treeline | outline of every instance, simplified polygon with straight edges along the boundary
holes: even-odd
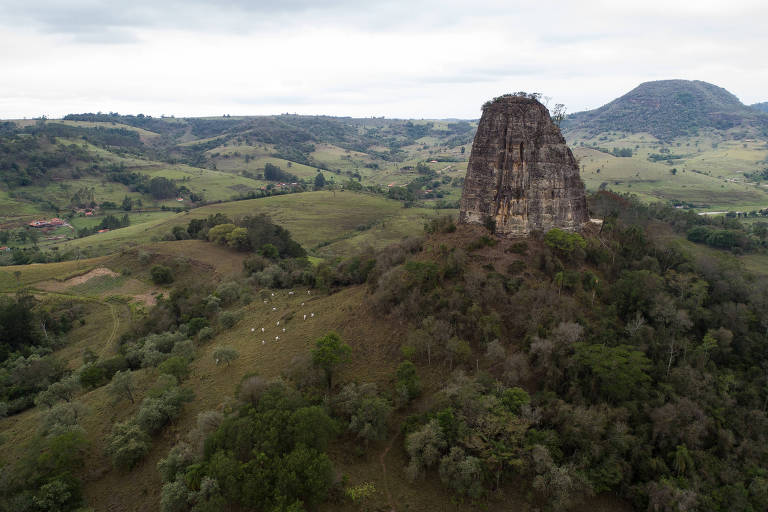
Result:
[[[276,181],[292,183],[300,180],[294,175],[282,170],[279,166],[267,162],[264,167],[264,179],[270,181]]]
[[[128,125],[161,134],[172,135],[178,135],[184,132],[186,128],[183,122],[174,119],[158,118],[143,114],[133,115],[121,115],[115,112],[111,112],[106,114],[100,113],[95,113],[69,114],[63,117],[63,120],[93,122],[116,123]]]
[[[174,228],[171,234],[177,239],[194,238],[206,240],[223,245],[227,245],[240,251],[256,252],[270,259],[284,258],[302,258],[306,256],[306,252],[297,242],[292,239],[289,231],[271,221],[269,217],[263,214],[243,217],[236,223],[229,218],[219,213],[204,219],[192,219],[185,230],[181,225]]]

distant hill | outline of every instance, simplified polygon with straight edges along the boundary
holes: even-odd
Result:
[[[764,112],[768,112],[768,102],[762,102],[760,103],[756,103],[749,106],[753,108]]]
[[[702,81],[674,80],[664,80],[643,83],[625,95],[597,109],[573,114],[562,123],[564,131],[584,130],[593,136],[607,131],[647,132],[662,140],[670,140],[676,137],[694,135],[701,129],[727,130],[734,128],[756,129],[760,132],[768,132],[768,116],[745,105],[734,95],[722,88]]]

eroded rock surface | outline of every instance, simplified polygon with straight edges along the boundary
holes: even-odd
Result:
[[[579,176],[578,166],[559,129],[551,119],[546,107],[534,99],[515,96],[504,96],[485,105],[472,148],[460,204],[459,222],[483,224],[490,218],[495,220],[497,234],[509,237],[526,236],[535,230],[546,231],[555,227],[573,231],[589,220],[583,183]]]

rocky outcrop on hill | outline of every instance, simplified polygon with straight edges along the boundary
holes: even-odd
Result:
[[[533,98],[509,95],[498,98],[484,105],[482,115],[473,144],[460,205],[459,222],[469,224],[487,224],[489,219],[494,221],[497,235],[509,237],[526,236],[535,230],[546,231],[552,228],[575,230],[589,220],[583,183],[579,176],[578,166],[559,129],[553,122],[546,107]]]

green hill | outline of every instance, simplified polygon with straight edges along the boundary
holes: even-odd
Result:
[[[696,135],[703,129],[727,130],[738,128],[755,133],[768,134],[768,116],[742,104],[737,97],[724,89],[702,81],[674,80],[663,80],[643,83],[628,93],[598,109],[572,114],[563,122],[564,131],[584,130],[591,135],[612,131],[620,131],[634,133],[649,133],[658,139],[667,141],[677,137]]]
[[[768,102],[759,102],[761,103],[756,103],[749,106],[752,108],[757,109],[764,112],[768,112]]]

